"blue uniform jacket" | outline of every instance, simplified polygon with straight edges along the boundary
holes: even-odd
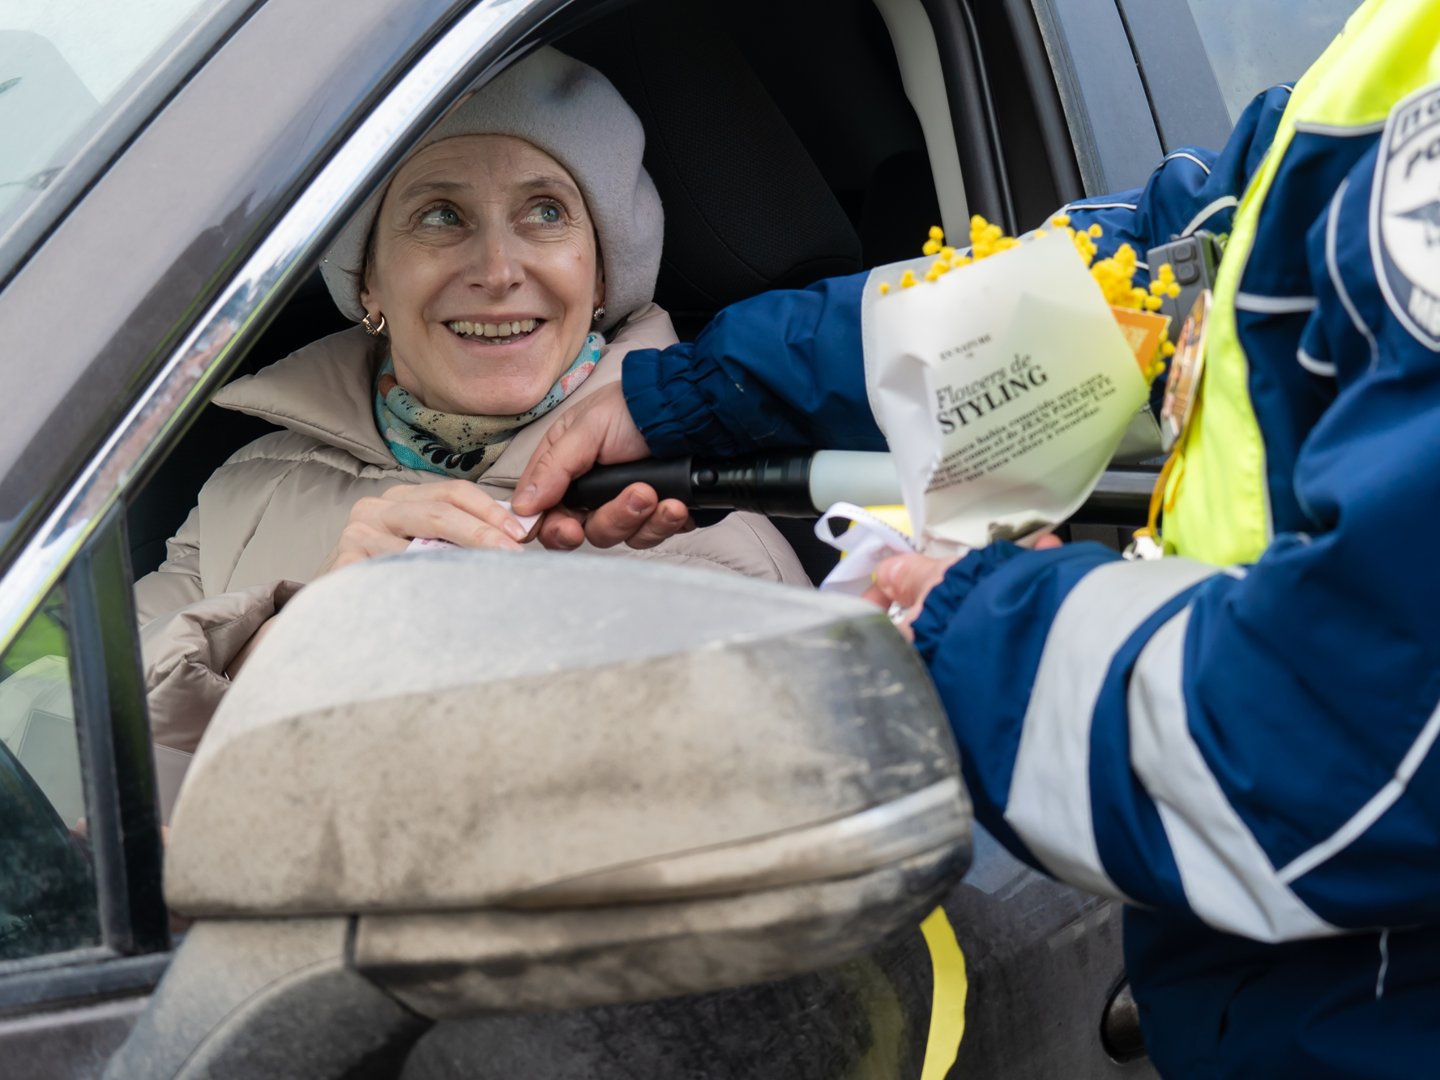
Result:
[[[917,643],[949,712],[981,821],[1020,857],[1071,882],[1128,900],[1126,955],[1151,1055],[1166,1077],[1415,1077],[1440,1073],[1440,577],[1428,553],[1440,535],[1440,349],[1385,283],[1385,238],[1372,222],[1372,195],[1384,161],[1378,132],[1297,133],[1265,212],[1236,307],[1252,371],[1251,396],[1266,443],[1276,539],[1254,566],[1218,569],[1179,558],[1132,564],[1091,543],[1034,553],[999,543],[963,558],[932,593],[916,626]],[[731,454],[778,447],[884,448],[863,385],[859,275],[759,296],[723,311],[692,345],[627,356],[623,387],[632,412],[656,455]],[[1225,234],[1239,194],[1268,146],[1289,91],[1279,87],[1253,102],[1220,155],[1191,149],[1168,156],[1141,190],[1069,206],[1077,228],[1099,221],[1106,245],[1148,246],[1201,227]],[[1265,295],[1314,298],[1266,321]],[[1435,231],[1431,289],[1440,284],[1440,229]]]

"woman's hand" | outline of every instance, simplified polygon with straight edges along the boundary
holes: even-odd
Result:
[[[431,483],[395,485],[378,497],[365,497],[356,502],[336,545],[320,573],[326,573],[378,555],[401,552],[417,537],[446,540],[459,546],[500,550],[518,550],[528,531],[515,516],[471,482],[462,479]]]

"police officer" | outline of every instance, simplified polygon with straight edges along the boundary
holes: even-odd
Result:
[[[1098,220],[1108,241],[1146,248],[1202,227],[1229,235],[1217,282],[1199,400],[1167,478],[1162,544],[1171,557],[1129,563],[1092,544],[1034,552],[996,543],[947,566],[912,555],[881,566],[878,591],[920,609],[913,637],[948,708],[979,817],[1019,857],[1074,884],[1127,901],[1126,958],[1151,1057],[1166,1077],[1419,1077],[1440,1069],[1440,581],[1427,550],[1440,525],[1440,5],[1431,0],[1368,0],[1301,82],[1260,96],[1219,156],[1192,150],[1165,160],[1142,190],[1067,207],[1077,229]],[[865,396],[861,328],[865,275],[757,297],[722,312],[693,345],[627,356],[622,388],[570,414],[519,481],[517,513],[555,505],[571,477],[598,461],[805,446],[884,448]],[[541,528],[546,544],[656,540],[684,522],[684,510],[635,490],[582,521],[553,511]]]

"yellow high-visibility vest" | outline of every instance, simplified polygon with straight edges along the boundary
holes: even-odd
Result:
[[[1440,31],[1440,4],[1435,0],[1368,0],[1351,17],[1342,32],[1296,85],[1266,158],[1241,199],[1217,277],[1198,406],[1175,452],[1165,482],[1162,536],[1165,550],[1222,566],[1255,561],[1273,537],[1264,445],[1249,392],[1250,365],[1237,334],[1234,303],[1253,248],[1260,211],[1282,167],[1297,125],[1368,129],[1384,122],[1394,104],[1409,93],[1440,80],[1440,55],[1433,48]]]

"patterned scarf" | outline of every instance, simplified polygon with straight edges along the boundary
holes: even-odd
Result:
[[[375,404],[376,424],[397,462],[404,467],[475,481],[482,477],[518,431],[559,404],[583,383],[598,362],[604,338],[594,332],[587,336],[579,354],[537,405],[521,414],[512,416],[469,416],[428,409],[395,381],[393,359],[387,355],[377,377]]]

